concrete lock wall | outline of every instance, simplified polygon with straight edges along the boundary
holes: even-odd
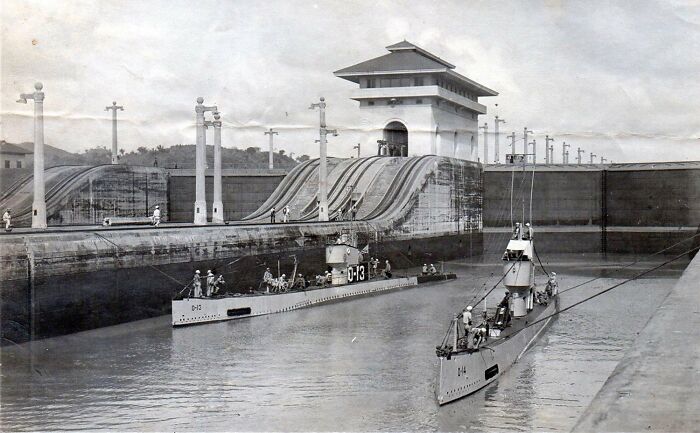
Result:
[[[369,222],[302,223],[218,226],[105,229],[98,232],[74,231],[3,235],[0,239],[0,310],[3,344],[70,333],[169,313],[171,300],[192,278],[195,269],[216,269],[227,281],[226,289],[235,292],[258,288],[266,266],[289,276],[293,270],[295,255],[299,265],[297,271],[309,276],[325,271],[325,244],[337,238],[339,232],[352,229],[357,234],[360,248],[369,245],[369,256],[390,260],[398,275],[407,267],[481,254],[483,247],[481,224],[481,172],[479,164],[434,157],[433,161],[407,187],[399,185],[401,201],[409,204],[391,209],[388,215]],[[429,209],[434,203],[441,203],[434,210]]]
[[[602,205],[602,172],[598,170],[549,170],[535,172],[532,206],[533,212],[533,223],[540,225],[600,225]],[[496,171],[486,170],[484,174],[484,226],[489,227],[511,227],[511,183],[513,183],[513,219],[522,223],[529,221],[530,195],[532,180],[532,172],[519,170],[515,171]],[[523,218],[523,202],[525,209],[525,218]]]
[[[224,209],[224,218],[228,221],[239,220],[257,210],[273,192],[286,175],[286,170],[222,170],[222,198]],[[194,170],[180,170],[170,170],[168,191],[170,207],[169,206],[170,222],[192,222],[193,216],[193,205],[195,197],[195,179]],[[208,216],[211,221],[211,207],[213,203],[213,170],[207,170],[205,179],[208,210]]]
[[[700,169],[667,168],[663,167],[654,169],[650,167],[646,169],[632,167],[617,171],[607,171],[607,188],[608,224],[614,226],[636,226],[697,227],[700,222]]]
[[[543,252],[551,251],[631,253],[638,254],[656,252],[693,235],[700,224],[700,162],[683,162],[678,163],[591,165],[542,165],[537,167],[534,178],[534,190],[532,202],[533,214],[532,220],[539,240],[538,249]],[[510,201],[511,181],[514,185],[514,221],[523,221],[522,208],[524,203],[525,215],[529,213],[532,172],[530,166],[525,171],[501,165],[487,167],[484,176],[484,223],[487,233],[503,233],[510,228]],[[687,242],[672,249],[668,253],[676,253],[689,248]]]

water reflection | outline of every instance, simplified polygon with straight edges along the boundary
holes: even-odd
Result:
[[[433,349],[443,336],[451,314],[471,298],[475,290],[486,290],[500,277],[500,267],[486,262],[450,264],[463,277],[458,281],[271,316],[171,330],[169,316],[2,349],[1,423],[6,430],[283,430],[287,431],[330,430],[568,431],[606,379],[626,349],[660,303],[681,271],[678,266],[654,278],[636,281],[562,315],[536,345],[498,381],[471,396],[440,408],[435,404],[434,383],[437,360]],[[600,273],[610,262],[562,256],[545,265],[556,269],[563,289]],[[562,299],[564,307],[620,280],[617,274],[570,292]],[[503,294],[497,289],[486,303],[493,306]]]

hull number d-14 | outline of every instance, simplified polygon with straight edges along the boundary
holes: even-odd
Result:
[[[368,268],[368,263],[362,263],[354,266],[349,266],[347,270],[347,278],[349,283],[354,282],[359,282],[366,281],[369,275]]]

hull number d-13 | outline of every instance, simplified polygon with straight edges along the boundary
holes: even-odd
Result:
[[[349,283],[354,282],[358,282],[367,281],[369,273],[368,270],[368,263],[362,263],[354,266],[349,266],[347,270],[347,278]]]

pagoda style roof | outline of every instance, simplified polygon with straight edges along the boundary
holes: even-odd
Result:
[[[355,82],[359,82],[359,78],[364,76],[398,74],[441,73],[473,89],[480,96],[494,96],[498,93],[454,71],[455,66],[435,55],[405,40],[386,47],[391,53],[335,71],[333,75]]]

